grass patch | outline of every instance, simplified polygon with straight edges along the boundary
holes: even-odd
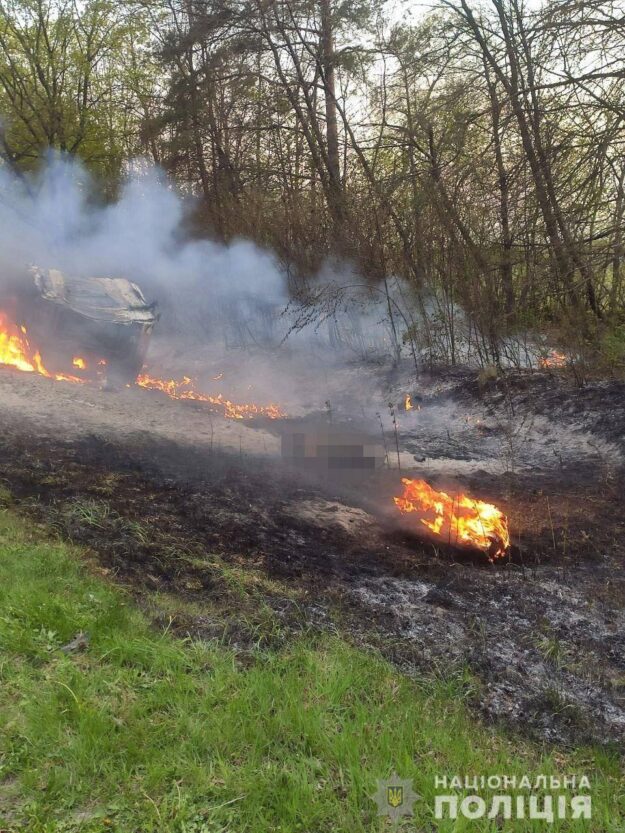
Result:
[[[241,662],[236,652],[220,643],[180,641],[167,632],[157,633],[125,594],[85,567],[78,551],[64,544],[42,540],[6,510],[0,510],[0,829],[25,833],[117,831],[124,833],[187,833],[287,831],[374,831],[387,829],[370,797],[378,780],[394,771],[411,780],[422,798],[404,829],[454,831],[545,830],[545,822],[488,820],[435,822],[433,814],[436,775],[586,773],[592,777],[593,820],[556,822],[551,830],[617,831],[623,829],[623,783],[617,756],[586,749],[571,754],[552,753],[478,724],[464,708],[471,681],[464,677],[410,681],[379,660],[329,636],[304,636],[279,651],[261,651]],[[67,654],[59,650],[81,632],[90,634],[86,651]]]

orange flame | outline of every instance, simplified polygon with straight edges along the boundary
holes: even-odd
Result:
[[[40,353],[32,347],[29,341],[27,330],[24,325],[18,326],[12,323],[4,312],[0,311],[0,365],[5,365],[13,367],[24,372],[31,372],[60,381],[67,381],[81,384],[84,380],[70,375],[50,373],[45,367]]]
[[[394,502],[402,513],[417,513],[427,517],[420,517],[421,523],[437,536],[454,545],[478,549],[486,552],[490,560],[504,556],[511,545],[507,519],[499,509],[495,506],[462,494],[452,497],[444,492],[434,490],[426,481],[403,478],[404,490],[402,497],[394,497]]]
[[[539,358],[539,366],[542,368],[552,368],[556,367],[559,368],[567,366],[568,359],[565,354],[554,350],[550,350],[547,356]]]
[[[214,396],[195,391],[193,387],[194,381],[186,375],[179,381],[173,379],[165,380],[159,379],[144,373],[137,377],[136,382],[140,387],[161,391],[173,399],[197,401],[207,403],[216,407],[226,418],[237,419],[243,419],[257,417],[266,417],[272,419],[282,418],[286,415],[279,406],[275,404],[264,406],[253,404],[238,404],[224,398],[222,394]]]
[[[255,417],[281,418],[286,415],[278,405],[272,404],[264,406],[253,404],[236,404],[220,394],[212,396],[194,390],[192,378],[186,376],[179,380],[163,380],[144,374],[137,376],[136,383],[142,387],[161,391],[173,399],[198,401],[207,403],[218,409],[228,419],[243,419]],[[7,314],[0,310],[0,365],[10,366],[24,372],[36,373],[47,378],[75,383],[84,383],[91,380],[72,375],[51,373],[45,367],[40,352],[32,347],[25,325],[16,326],[9,318]],[[73,356],[72,366],[81,371],[88,371],[87,360],[80,356]],[[107,364],[106,359],[100,359],[97,363],[97,375],[100,376]],[[224,374],[220,374],[216,379],[222,378]]]
[[[406,412],[413,409],[413,407],[410,394],[406,394],[404,403]]]

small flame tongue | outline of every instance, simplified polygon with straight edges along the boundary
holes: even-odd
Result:
[[[244,419],[262,416],[272,419],[279,419],[286,415],[277,404],[271,404],[264,406],[251,403],[235,403],[225,398],[222,394],[211,395],[194,390],[194,382],[190,377],[186,376],[179,380],[170,379],[165,380],[143,373],[137,377],[136,383],[141,387],[161,391],[173,399],[197,401],[210,404],[223,413],[226,418],[235,419]]]
[[[568,357],[563,353],[553,349],[549,351],[548,355],[539,358],[539,366],[544,369],[551,368],[561,368],[566,367],[569,362]]]
[[[45,367],[40,353],[31,347],[26,327],[13,324],[5,313],[0,310],[0,364],[11,366],[21,371],[34,373],[60,381],[67,381],[80,383],[85,380],[70,375],[50,373]]]
[[[478,549],[486,552],[491,560],[504,556],[510,545],[510,539],[507,519],[499,509],[495,506],[462,494],[452,497],[444,492],[434,490],[426,481],[401,478],[405,488],[402,496],[393,498],[401,513],[416,513],[421,516],[418,520],[433,533],[450,544]]]

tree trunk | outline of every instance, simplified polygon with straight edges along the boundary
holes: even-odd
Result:
[[[320,41],[325,101],[326,125],[326,135],[329,171],[333,186],[339,194],[342,190],[341,184],[337,113],[336,104],[336,89],[334,44],[330,0],[320,0],[321,14],[321,26]]]
[[[508,176],[505,166],[502,152],[500,123],[501,107],[494,84],[488,79],[488,85],[491,104],[491,116],[494,148],[497,168],[499,192],[502,254],[500,273],[505,302],[505,311],[508,316],[513,315],[515,304],[511,253],[512,251],[512,241],[509,218],[509,191]]]

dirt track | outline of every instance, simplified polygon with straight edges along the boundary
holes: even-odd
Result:
[[[183,605],[173,627],[202,637],[226,634],[240,646],[257,639],[261,608],[281,623],[280,636],[308,627],[339,628],[357,642],[376,647],[408,672],[419,669],[448,673],[468,665],[478,680],[474,706],[486,714],[553,741],[625,741],[625,574],[621,460],[623,393],[612,386],[579,392],[536,379],[506,382],[505,398],[527,430],[513,463],[496,467],[495,445],[514,447],[498,401],[502,385],[480,391],[470,376],[449,377],[449,385],[423,384],[420,415],[405,417],[402,440],[405,452],[427,457],[421,468],[430,476],[459,469],[468,456],[462,481],[484,498],[496,500],[509,513],[515,546],[513,557],[493,566],[483,559],[434,547],[392,521],[389,482],[399,475],[390,471],[347,495],[303,481],[279,465],[277,425],[256,428],[208,415],[205,408],[137,389],[107,393],[0,370],[0,423],[2,427],[0,477],[23,509],[96,553],[102,565],[141,595],[156,589],[194,602],[194,615]],[[224,578],[224,565],[257,576],[254,592],[241,598]],[[554,456],[548,452],[554,413],[561,422],[563,439]],[[458,413],[468,417],[454,434]]]

